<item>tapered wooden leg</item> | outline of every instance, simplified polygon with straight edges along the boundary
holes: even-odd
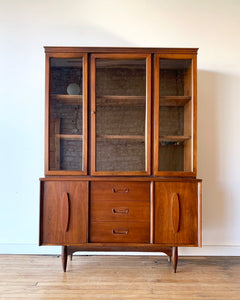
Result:
[[[178,260],[178,247],[173,247],[172,250],[172,261],[174,273],[176,273]]]
[[[64,272],[66,272],[67,264],[67,246],[62,246],[62,256],[61,254],[62,262],[62,267]]]

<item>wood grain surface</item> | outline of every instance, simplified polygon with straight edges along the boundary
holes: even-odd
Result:
[[[99,299],[103,300],[112,299],[136,299],[140,300],[155,299],[222,299],[239,299],[240,285],[240,257],[179,257],[179,265],[177,274],[173,274],[171,264],[167,262],[167,257],[147,256],[73,256],[73,261],[69,263],[68,270],[65,274],[61,270],[61,258],[56,256],[0,255],[0,299],[77,299],[92,300]]]

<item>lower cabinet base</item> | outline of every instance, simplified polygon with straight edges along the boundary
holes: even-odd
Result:
[[[66,272],[67,266],[67,261],[69,255],[71,260],[72,259],[72,255],[74,252],[83,251],[123,251],[123,248],[120,246],[114,246],[108,245],[104,244],[106,245],[92,246],[92,247],[88,245],[89,246],[62,246],[62,263],[63,271]],[[168,261],[171,262],[172,260],[173,269],[174,273],[176,273],[178,260],[178,247],[152,247],[146,246],[142,245],[144,246],[128,246],[126,251],[130,251],[129,252],[133,251],[154,252],[161,252],[165,253],[168,257]]]

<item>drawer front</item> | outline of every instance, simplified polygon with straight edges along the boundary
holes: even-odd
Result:
[[[91,201],[98,200],[129,200],[138,201],[140,200],[145,201],[149,201],[150,195],[150,183],[148,182],[117,182],[111,181],[113,182],[92,182],[91,185]]]
[[[106,201],[91,201],[91,222],[102,221],[123,221],[146,222],[150,222],[150,206],[149,202],[145,201],[127,201],[123,200],[123,201],[117,200],[119,201],[113,201],[110,200]]]
[[[149,223],[145,223],[123,222],[92,222],[90,230],[90,242],[101,243],[131,243],[149,243],[150,237],[150,228]]]

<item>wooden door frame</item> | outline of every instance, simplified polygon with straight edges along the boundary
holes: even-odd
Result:
[[[119,53],[111,54],[105,54],[101,53],[99,54],[91,54],[91,92],[91,175],[98,176],[117,176],[121,175],[126,176],[145,176],[151,174],[151,54],[144,53],[134,54],[117,54]],[[146,114],[145,133],[145,167],[146,167],[145,171],[97,171],[96,168],[96,59],[100,59],[146,59],[146,109],[145,116]]]
[[[88,147],[88,86],[88,68],[87,53],[46,53],[45,68],[45,176],[52,175],[87,175]],[[50,158],[49,154],[50,148],[49,134],[50,126],[50,58],[82,58],[83,60],[83,80],[82,78],[83,86],[82,114],[83,119],[82,122],[83,126],[82,133],[82,170],[50,170]]]
[[[197,55],[191,54],[155,54],[154,57],[154,127],[154,137],[153,148],[154,152],[153,156],[154,166],[153,168],[154,176],[173,177],[171,176],[180,177],[196,177],[197,167]],[[192,61],[192,114],[191,126],[192,138],[192,155],[191,159],[192,171],[159,171],[159,100],[160,93],[159,86],[159,82],[160,78],[159,71],[159,61],[161,58],[168,59],[191,59]]]

